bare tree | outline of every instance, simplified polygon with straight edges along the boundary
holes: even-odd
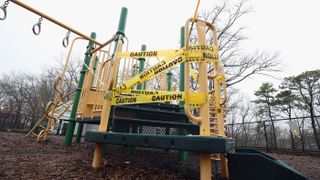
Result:
[[[297,97],[289,88],[284,85],[285,84],[287,84],[283,82],[283,86],[279,87],[283,90],[276,95],[275,105],[276,107],[280,113],[280,114],[284,114],[289,120],[290,123],[292,120],[292,112],[294,109],[297,98]],[[290,133],[291,142],[291,146],[292,150],[296,149],[295,146],[294,138],[293,134],[290,129],[289,133]]]
[[[315,111],[315,109],[316,95],[320,93],[320,90],[316,87],[319,87],[320,81],[320,70],[314,70],[312,71],[307,71],[300,74],[298,76],[285,78],[287,79],[285,80],[291,82],[291,89],[297,93],[299,98],[300,106],[301,108],[306,110],[309,114],[311,119],[311,126],[313,130],[313,134],[315,139],[318,150],[320,150],[320,138],[318,133],[319,123],[316,118]],[[318,128],[317,126],[318,123]]]
[[[260,86],[259,90],[255,91],[255,96],[256,94],[257,98],[254,102],[260,105],[259,108],[259,112],[260,114],[265,115],[270,119],[273,135],[274,145],[276,149],[277,147],[277,141],[275,128],[274,121],[274,113],[273,108],[275,104],[274,95],[273,95],[277,90],[274,88],[272,83],[264,83]]]
[[[247,103],[242,105],[239,110],[239,113],[242,125],[241,124],[244,135],[244,146],[247,146],[247,143],[250,131],[250,123],[252,120],[254,116],[253,115],[251,112],[251,106],[248,101]]]
[[[241,47],[241,43],[248,38],[243,35],[246,28],[240,24],[240,20],[251,13],[252,9],[247,0],[244,0],[236,3],[226,0],[222,0],[211,10],[203,13],[198,17],[216,25],[217,28],[219,48],[219,57],[222,62],[227,77],[226,81],[228,87],[236,84],[254,75],[268,75],[271,71],[280,71],[278,53],[270,54],[262,51],[258,51],[253,53],[246,53]],[[210,37],[208,42],[213,43],[213,35],[208,29],[206,34]],[[191,41],[194,42],[198,40],[192,35]]]
[[[56,64],[58,65],[51,66],[47,66],[42,69],[42,73],[40,75],[36,75],[25,72],[15,73],[13,72],[9,74],[3,74],[0,80],[0,112],[8,114],[15,114],[13,119],[7,118],[0,124],[5,124],[10,128],[16,128],[21,129],[30,128],[34,122],[39,116],[43,114],[46,106],[49,101],[54,99],[55,93],[54,95],[55,89],[54,91],[53,83],[61,73],[63,69],[64,65],[62,60]],[[70,62],[66,71],[65,77],[63,82],[63,86],[61,90],[61,95],[64,95],[71,91],[76,89],[77,82],[78,82],[80,67],[80,61],[76,59]]]

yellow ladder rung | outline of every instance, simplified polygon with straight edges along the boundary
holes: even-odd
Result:
[[[39,125],[40,127],[44,129],[46,129],[46,127],[45,127],[40,124]]]
[[[91,112],[101,112],[103,110],[94,110]]]
[[[33,134],[36,136],[38,136],[38,134],[36,134],[33,130],[32,133]]]

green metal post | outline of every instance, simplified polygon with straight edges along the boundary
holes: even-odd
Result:
[[[173,74],[169,71],[167,74],[167,91],[170,91],[171,90],[172,82],[172,78]]]
[[[184,91],[184,77],[185,79],[184,74],[184,63],[181,63],[180,66],[180,72],[179,87],[179,91]],[[180,34],[180,48],[183,48],[185,45],[185,31],[184,27],[181,27]],[[184,107],[183,106],[184,104],[181,100],[179,105],[180,111],[184,111]]]
[[[122,37],[120,40],[119,37],[120,35],[125,36],[125,32],[126,24],[128,9],[125,7],[124,6],[121,10],[120,20],[118,25],[118,29],[116,33],[115,46],[113,47],[117,47],[118,46],[118,42],[119,40],[123,41]],[[117,85],[118,79],[118,73],[120,66],[119,66],[116,74],[115,85]],[[114,57],[116,52],[117,52],[117,48],[114,48],[114,53],[113,51],[112,57]]]
[[[184,91],[184,77],[185,79],[184,72],[184,63],[181,63],[180,66],[180,72],[179,87],[179,91]],[[184,27],[181,27],[180,32],[180,46],[182,49],[185,45],[185,31]],[[179,161],[185,161],[187,160],[188,152],[184,151],[179,151]],[[179,110],[180,112],[184,112],[184,102],[180,101],[179,104]],[[185,135],[186,133],[185,131],[181,130],[179,132],[180,135]]]
[[[126,25],[128,10],[126,7],[123,7],[121,10],[120,21],[119,21],[117,34],[119,34],[119,33],[123,35],[124,35]]]
[[[140,58],[138,59],[139,61],[139,73],[140,73],[144,70],[145,62],[145,58]],[[137,89],[140,90],[144,90],[145,88],[145,87],[144,83],[141,83],[137,85]],[[146,45],[142,45],[141,47],[141,51],[146,51]]]
[[[171,90],[172,82],[172,78],[173,74],[169,71],[168,73],[167,71],[167,86],[166,90],[169,91]],[[166,127],[165,132],[166,135],[170,135],[170,128],[168,127]]]
[[[82,122],[78,123],[78,125],[76,137],[76,143],[80,143],[82,135],[83,128],[84,124],[85,123]]]
[[[119,41],[123,41],[122,37],[125,36],[125,30],[127,17],[128,11],[129,10],[125,7],[124,6],[121,10],[120,21],[119,19],[118,29],[116,33],[115,46],[114,51],[112,55],[112,59],[114,60],[114,56],[116,55],[118,44]],[[105,159],[106,159],[107,144],[103,144],[102,154],[102,158]],[[111,123],[107,126],[112,129],[112,122],[108,122]],[[116,76],[115,85],[117,84],[117,74]],[[110,115],[111,116],[113,116],[112,112]],[[115,108],[116,107],[112,107],[111,109]],[[119,66],[118,69],[117,71],[119,71]],[[122,36],[121,38],[120,40],[120,36]],[[111,112],[113,111],[112,109]],[[118,75],[118,72],[117,73]]]
[[[86,53],[84,61],[84,64],[80,73],[79,83],[78,84],[77,91],[74,98],[72,109],[70,116],[67,130],[66,135],[64,140],[64,144],[65,146],[69,146],[71,145],[75,127],[75,122],[78,106],[84,79],[87,68],[89,66],[90,62],[90,51],[92,51],[94,47],[93,46],[93,42],[90,41],[88,45],[87,53]],[[96,33],[92,32],[90,37],[93,39],[97,38],[96,37]]]

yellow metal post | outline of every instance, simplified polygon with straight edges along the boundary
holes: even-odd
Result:
[[[108,82],[106,82],[108,91],[113,90],[116,85],[116,80],[119,67],[119,63],[120,59],[116,55],[117,53],[122,51],[123,42],[122,41],[123,36],[124,38],[124,33],[126,21],[127,14],[128,10],[124,7],[121,11],[120,19],[116,38],[115,47],[113,55],[111,68],[110,77]],[[104,100],[103,105],[101,116],[101,119],[98,131],[102,132],[106,132],[108,128],[109,117],[111,108],[111,100]],[[101,144],[97,144],[95,149],[93,162],[92,165],[93,168],[96,168],[100,167],[101,162],[103,153],[103,145]]]
[[[99,131],[102,132],[106,132],[108,127],[109,117],[111,108],[111,104],[112,105],[110,100],[104,100],[101,115],[101,119],[98,132]],[[94,158],[93,160],[92,167],[96,168],[100,167],[101,162],[102,158],[102,146],[101,144],[97,144],[96,147],[94,154]],[[112,68],[110,82],[108,82],[108,90],[112,90],[113,89],[115,80],[117,75],[117,71],[119,64],[119,58],[115,58],[114,61],[113,67]],[[116,53],[121,52],[122,48],[122,44],[121,39],[119,42],[118,40],[118,45],[116,49]],[[119,37],[120,38],[121,34]]]
[[[206,102],[206,103],[200,106],[200,116],[203,120],[200,125],[200,136],[210,136],[209,114],[209,102]],[[210,154],[201,154],[200,157],[200,176],[201,180],[204,180],[211,179],[212,171],[211,157]],[[199,65],[199,85],[200,83],[199,92],[201,93],[208,94],[208,80],[207,73],[208,63],[206,62],[200,62]],[[201,44],[205,44],[206,40],[205,35],[206,27],[205,23],[201,22],[197,22],[198,43]],[[185,77],[188,78],[190,77]]]

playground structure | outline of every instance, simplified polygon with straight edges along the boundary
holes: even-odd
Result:
[[[63,103],[64,97],[60,93],[65,72],[75,43],[80,40],[85,40],[89,41],[77,89],[75,95],[64,144],[67,146],[71,145],[74,133],[75,124],[79,123],[76,139],[79,143],[84,123],[100,124],[98,131],[86,132],[85,141],[96,143],[92,166],[96,168],[100,167],[102,158],[105,154],[105,144],[112,144],[130,146],[133,152],[136,147],[153,148],[171,150],[179,150],[180,160],[186,159],[186,151],[198,152],[200,156],[200,179],[212,179],[212,161],[216,167],[219,161],[221,172],[215,172],[225,178],[240,179],[267,177],[303,179],[303,176],[291,169],[277,163],[275,159],[258,152],[233,149],[232,139],[226,137],[225,130],[224,104],[227,100],[226,84],[222,66],[219,60],[217,33],[214,25],[194,17],[187,20],[185,27],[181,28],[181,49],[175,50],[159,50],[149,51],[144,44],[140,51],[128,52],[128,39],[125,35],[127,8],[122,8],[118,29],[115,35],[105,43],[96,42],[96,34],[92,33],[89,37],[18,1],[11,1],[67,29],[67,35],[63,40],[63,45],[68,46],[70,31],[80,36],[72,41],[64,70],[55,82],[55,99],[48,104],[45,114],[28,134],[36,134],[38,140],[45,140],[57,121],[51,114],[59,108],[67,109],[71,104]],[[246,174],[257,162],[258,156],[262,164],[270,163],[274,172],[285,172],[277,176],[268,174]],[[176,91],[178,84],[172,85],[173,73],[169,71],[180,64],[179,91]],[[206,37],[207,28],[212,32],[214,39],[212,44],[207,44]],[[41,20],[32,29],[37,36],[41,30]],[[196,44],[190,44],[191,33],[197,39]],[[196,89],[190,90],[190,78],[196,85]],[[266,167],[258,168],[256,172],[264,171]],[[247,157],[251,164],[240,164],[245,162]],[[123,52],[123,45],[127,45]],[[156,132],[160,129],[165,131]]]

